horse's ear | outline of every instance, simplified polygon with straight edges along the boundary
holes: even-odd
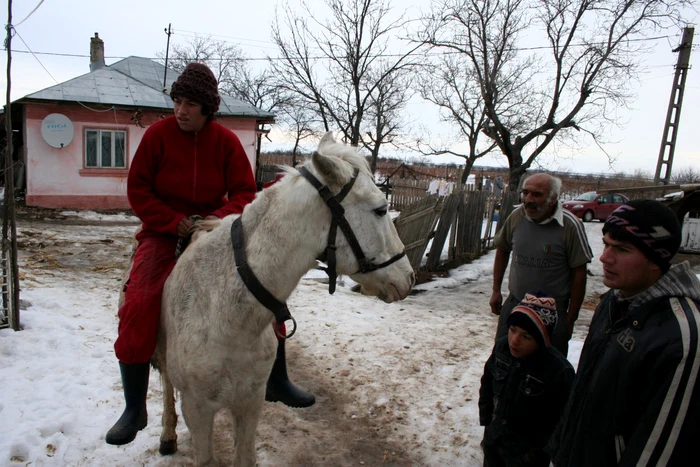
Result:
[[[312,162],[317,172],[324,180],[327,185],[332,188],[337,188],[343,185],[344,181],[342,177],[343,172],[340,159],[336,157],[326,156],[315,150],[312,155]]]
[[[329,130],[322,138],[319,143],[319,148],[321,148],[326,145],[336,143],[336,141],[333,136],[333,133]]]

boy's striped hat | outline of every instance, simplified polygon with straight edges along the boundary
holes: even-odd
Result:
[[[555,299],[541,292],[527,293],[524,298],[511,312],[507,321],[508,326],[514,325],[524,329],[535,338],[540,346],[546,346],[551,345],[551,340],[552,334],[557,324],[557,316],[556,303]]]

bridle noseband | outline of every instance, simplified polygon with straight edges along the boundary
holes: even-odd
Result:
[[[366,257],[352,229],[344,215],[345,210],[340,203],[351,190],[359,174],[359,168],[354,168],[352,178],[343,186],[338,194],[333,196],[328,187],[324,185],[312,174],[304,166],[298,169],[302,176],[314,186],[331,211],[331,221],[327,246],[317,260],[327,264],[327,268],[322,268],[327,274],[329,278],[329,293],[334,294],[336,287],[337,274],[336,267],[336,247],[337,227],[341,229],[358,261],[359,267],[356,273],[368,273],[386,267],[399,260],[405,256],[405,250],[382,263],[377,264]],[[279,301],[260,283],[247,262],[241,217],[232,222],[231,231],[231,238],[237,271],[245,285],[258,301],[275,315],[276,324],[275,329],[276,335],[283,339],[290,338],[296,331],[296,322],[290,313],[286,303]],[[294,322],[294,328],[288,335],[282,335],[279,331],[279,325],[290,319]]]

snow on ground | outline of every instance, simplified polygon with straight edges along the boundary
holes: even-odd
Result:
[[[110,221],[117,222],[122,221],[139,222],[138,218],[130,214],[103,214],[87,210],[89,211],[64,211],[60,213],[62,216],[71,217],[75,217],[86,220],[103,221]]]
[[[489,310],[493,256],[493,252],[452,271],[449,276],[416,286],[415,293],[402,302],[388,304],[350,291],[353,282],[345,277],[332,297],[316,270],[301,281],[288,303],[300,327],[287,346],[291,379],[317,395],[317,405],[301,411],[266,402],[258,432],[257,447],[259,465],[391,465],[470,466],[482,463],[477,401],[480,375],[492,347],[497,318]],[[180,451],[170,458],[157,453],[160,432],[161,388],[157,374],[152,372],[148,399],[149,425],[134,442],[122,447],[106,446],[103,436],[123,410],[120,377],[113,349],[117,326],[116,307],[120,277],[130,252],[130,241],[136,225],[64,225],[38,222],[19,222],[23,331],[0,330],[0,433],[0,465],[65,466],[135,466],[191,465],[192,451],[186,426],[180,417],[178,429]],[[605,290],[601,280],[601,223],[585,224],[596,258],[590,268],[588,298],[592,300]],[[223,463],[231,463],[230,419],[220,414],[215,425],[215,450]],[[574,334],[569,357],[576,364],[592,312],[584,310]],[[85,212],[62,213],[91,220],[131,220]]]

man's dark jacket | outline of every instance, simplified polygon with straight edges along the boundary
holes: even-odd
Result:
[[[556,467],[583,466],[588,467],[652,465],[686,466],[698,465],[698,448],[700,441],[700,385],[697,381],[700,364],[699,313],[700,283],[687,262],[674,266],[647,290],[627,300],[621,300],[613,290],[604,295],[595,313],[583,348],[571,397],[548,448]]]

